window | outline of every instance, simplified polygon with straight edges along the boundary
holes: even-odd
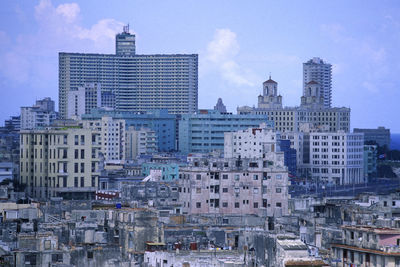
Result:
[[[201,175],[199,174],[196,175],[196,180],[201,180]]]
[[[81,163],[80,168],[80,172],[83,173],[85,172],[84,168],[85,169],[84,167],[84,163]]]
[[[223,202],[222,205],[224,208],[228,207],[228,203],[227,202]]]
[[[282,204],[279,202],[277,202],[276,205],[276,207],[282,207]]]
[[[80,185],[82,187],[84,187],[84,177],[81,177],[80,182],[81,182]]]
[[[277,174],[276,177],[276,179],[280,180],[281,178],[282,180],[282,175],[281,174]]]
[[[235,202],[235,208],[239,208],[240,206],[239,207],[239,202]]]
[[[76,135],[74,137],[74,145],[78,145],[79,143],[79,137],[80,136]]]
[[[78,187],[78,177],[74,177],[74,187]]]
[[[201,188],[199,187],[197,188],[196,189],[196,193],[201,193]]]
[[[280,188],[276,188],[276,193],[281,193],[282,191],[282,189]]]
[[[258,208],[258,202],[254,202],[253,205],[254,208]]]
[[[81,159],[84,159],[85,157],[84,149],[81,149]]]
[[[78,173],[78,167],[79,169],[78,164],[79,163],[75,163],[74,166],[74,173]]]
[[[85,136],[83,135],[81,135],[80,141],[81,145],[85,145]]]
[[[253,194],[258,194],[259,192],[259,188],[253,188]]]
[[[196,208],[201,208],[201,202],[196,202]]]
[[[75,149],[75,154],[74,152],[75,156],[75,157],[73,158],[78,159],[79,154],[79,150],[77,149]]]
[[[235,174],[235,176],[234,176],[236,181],[239,181],[240,176],[238,175],[240,174]]]
[[[228,175],[227,174],[223,174],[222,178],[223,176],[223,179],[228,179]]]
[[[223,188],[223,193],[228,193],[228,188]]]
[[[253,180],[258,180],[258,175],[254,174],[256,175],[253,175]]]

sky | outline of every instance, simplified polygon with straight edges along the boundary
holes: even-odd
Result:
[[[299,106],[302,92],[302,63],[318,56],[333,65],[333,106],[351,107],[351,128],[375,128],[379,126],[390,128],[392,133],[400,133],[400,1],[339,0],[335,1],[240,1],[150,0],[130,1],[116,0],[54,1],[2,0],[0,4],[0,126],[10,116],[19,114],[21,106],[32,106],[36,100],[49,96],[58,103],[58,52],[115,53],[115,34],[122,31],[122,26],[129,23],[131,32],[136,34],[136,50],[138,54],[183,53],[199,53],[199,108],[213,108],[220,96],[228,110],[235,113],[238,106],[257,104],[257,96],[262,92],[262,82],[268,79],[269,74],[278,84],[278,93],[283,95],[283,106]]]

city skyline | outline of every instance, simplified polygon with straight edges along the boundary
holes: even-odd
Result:
[[[252,6],[228,2],[213,3],[214,9],[210,11],[208,7],[212,2],[196,3],[181,3],[177,1],[147,3],[138,1],[128,3],[117,1],[113,7],[107,7],[106,2],[100,2],[94,7],[91,2],[59,1],[21,2],[4,2],[0,24],[0,63],[3,67],[0,71],[0,88],[2,92],[0,121],[19,113],[20,107],[29,105],[36,100],[49,96],[54,100],[58,98],[58,52],[101,53],[113,54],[115,50],[115,34],[122,32],[122,26],[129,23],[132,32],[136,33],[137,54],[168,53],[199,53],[199,108],[212,108],[221,96],[229,112],[236,112],[236,106],[256,105],[256,97],[262,90],[262,82],[268,79],[269,73],[279,84],[279,92],[283,97],[283,106],[299,106],[302,92],[302,64],[314,57],[319,57],[333,66],[332,91],[333,106],[351,107],[351,128],[375,128],[379,126],[390,128],[392,133],[400,133],[400,126],[396,122],[396,101],[400,95],[396,87],[399,82],[395,74],[399,68],[396,48],[400,41],[397,31],[400,26],[397,3],[391,0],[382,6],[376,3],[355,1],[349,7],[344,1],[322,5],[312,1],[300,4],[254,2]],[[301,17],[311,6],[317,11]],[[228,10],[224,16],[218,16],[222,10]],[[341,16],[334,16],[335,12],[341,12]],[[170,13],[162,12],[168,8]]]

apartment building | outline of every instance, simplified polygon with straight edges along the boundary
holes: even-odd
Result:
[[[323,99],[323,104],[325,108],[330,108],[332,103],[332,65],[317,57],[314,57],[308,61],[303,64],[303,94],[305,94],[308,89],[308,83],[312,81],[316,82],[316,83],[320,84],[319,93]]]
[[[200,110],[195,114],[184,114],[179,121],[179,151],[183,153],[207,153],[215,150],[219,150],[222,152],[224,148],[224,132],[231,132],[252,127],[257,127],[262,123],[271,124],[264,115],[239,115],[228,113],[222,113],[216,110]]]
[[[81,115],[90,113],[92,109],[102,107],[102,101],[101,88],[100,84],[96,83],[84,83],[83,86],[79,86],[77,90],[70,90],[68,93],[67,118],[68,119],[80,119]]]
[[[84,128],[89,128],[96,132],[100,134],[99,140],[101,147],[101,151],[103,156],[106,163],[119,163],[124,162],[125,158],[126,150],[126,139],[125,120],[119,119],[115,119],[109,116],[104,116],[97,120],[83,120],[82,123]]]
[[[168,152],[176,150],[176,135],[177,115],[169,114],[167,110],[156,110],[150,111],[143,113],[136,113],[124,111],[118,111],[103,109],[92,110],[91,114],[86,114],[82,116],[82,120],[101,120],[102,117],[107,116],[117,119],[125,120],[126,128],[132,127],[138,130],[142,128],[147,128],[155,131],[157,138],[157,148],[159,152]]]
[[[74,126],[69,127],[51,128],[43,130],[22,130],[20,136],[20,183],[26,186],[26,192],[29,196],[41,199],[46,199],[50,197],[57,196],[73,199],[93,199],[98,183],[99,152],[101,151],[100,138],[100,134],[90,129]]]
[[[57,119],[57,114],[55,111],[55,106],[54,101],[47,97],[43,99],[36,101],[36,104],[30,107],[21,107],[21,114],[20,129],[33,129],[42,128],[50,125],[53,121]]]
[[[129,126],[126,131],[126,144],[125,148],[126,148],[125,154],[126,160],[134,160],[137,156],[155,153],[158,151],[157,142],[157,137],[156,132],[148,128],[143,128],[137,129],[133,126]]]
[[[226,132],[224,135],[224,158],[262,158],[265,153],[274,153],[280,151],[279,144],[280,135],[270,127],[269,127],[264,123],[256,128],[251,128],[234,132]]]
[[[61,118],[67,118],[67,110],[69,105],[68,92],[77,90],[86,83],[97,83],[101,85],[101,92],[113,97],[114,107],[117,111],[143,112],[160,109],[166,109],[173,114],[193,113],[197,110],[198,100],[198,54],[160,54],[142,55],[136,54],[136,48],[135,35],[130,33],[128,28],[124,26],[124,31],[116,36],[116,54],[63,53],[59,53],[59,109]]]
[[[400,265],[400,251],[399,247],[400,243],[400,230],[396,228],[385,228],[363,225],[359,225],[355,226],[342,226],[342,242],[338,244],[339,243],[332,244],[332,257],[334,260],[331,266],[359,266],[378,267],[391,266],[395,267]]]
[[[313,179],[319,183],[326,184],[334,184],[339,185],[365,183],[364,170],[364,162],[363,158],[364,148],[364,138],[362,133],[347,133],[339,131],[335,133],[325,132],[313,132],[309,133],[309,164],[304,163],[301,167],[303,171],[307,171],[306,175],[310,175]]]
[[[284,165],[283,153],[267,153],[263,158],[255,159],[251,159],[203,158],[192,161],[189,166],[180,168],[179,177],[181,186],[180,191],[180,200],[183,205],[183,214],[234,214],[238,215],[253,214],[271,216],[279,216],[288,214],[288,174],[287,169]]]

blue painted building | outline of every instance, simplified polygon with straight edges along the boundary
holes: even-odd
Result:
[[[178,179],[179,175],[179,167],[182,166],[186,166],[186,164],[173,162],[169,163],[148,162],[142,164],[142,175],[147,176],[150,174],[150,170],[161,170],[162,174],[161,179],[167,181]]]
[[[296,156],[296,149],[290,147],[291,143],[290,140],[279,140],[280,150],[280,151],[284,152],[284,163],[288,168],[289,173],[293,175],[294,176],[296,176],[297,165]]]
[[[219,150],[223,151],[224,147],[224,132],[229,132],[247,129],[253,127],[258,127],[262,123],[271,124],[266,115],[242,114],[222,113],[216,110],[200,110],[195,114],[182,114],[179,123],[179,151],[183,153],[207,153],[215,150]]]
[[[126,127],[132,126],[138,129],[143,128],[149,128],[155,131],[158,139],[158,151],[163,152],[168,152],[176,150],[176,115],[172,114],[169,114],[167,110],[159,110],[149,111],[145,113],[136,113],[124,111],[118,111],[102,109],[94,109],[90,114],[86,114],[82,115],[82,120],[89,119],[101,119],[102,116],[110,116],[116,119],[124,119],[126,122]]]

